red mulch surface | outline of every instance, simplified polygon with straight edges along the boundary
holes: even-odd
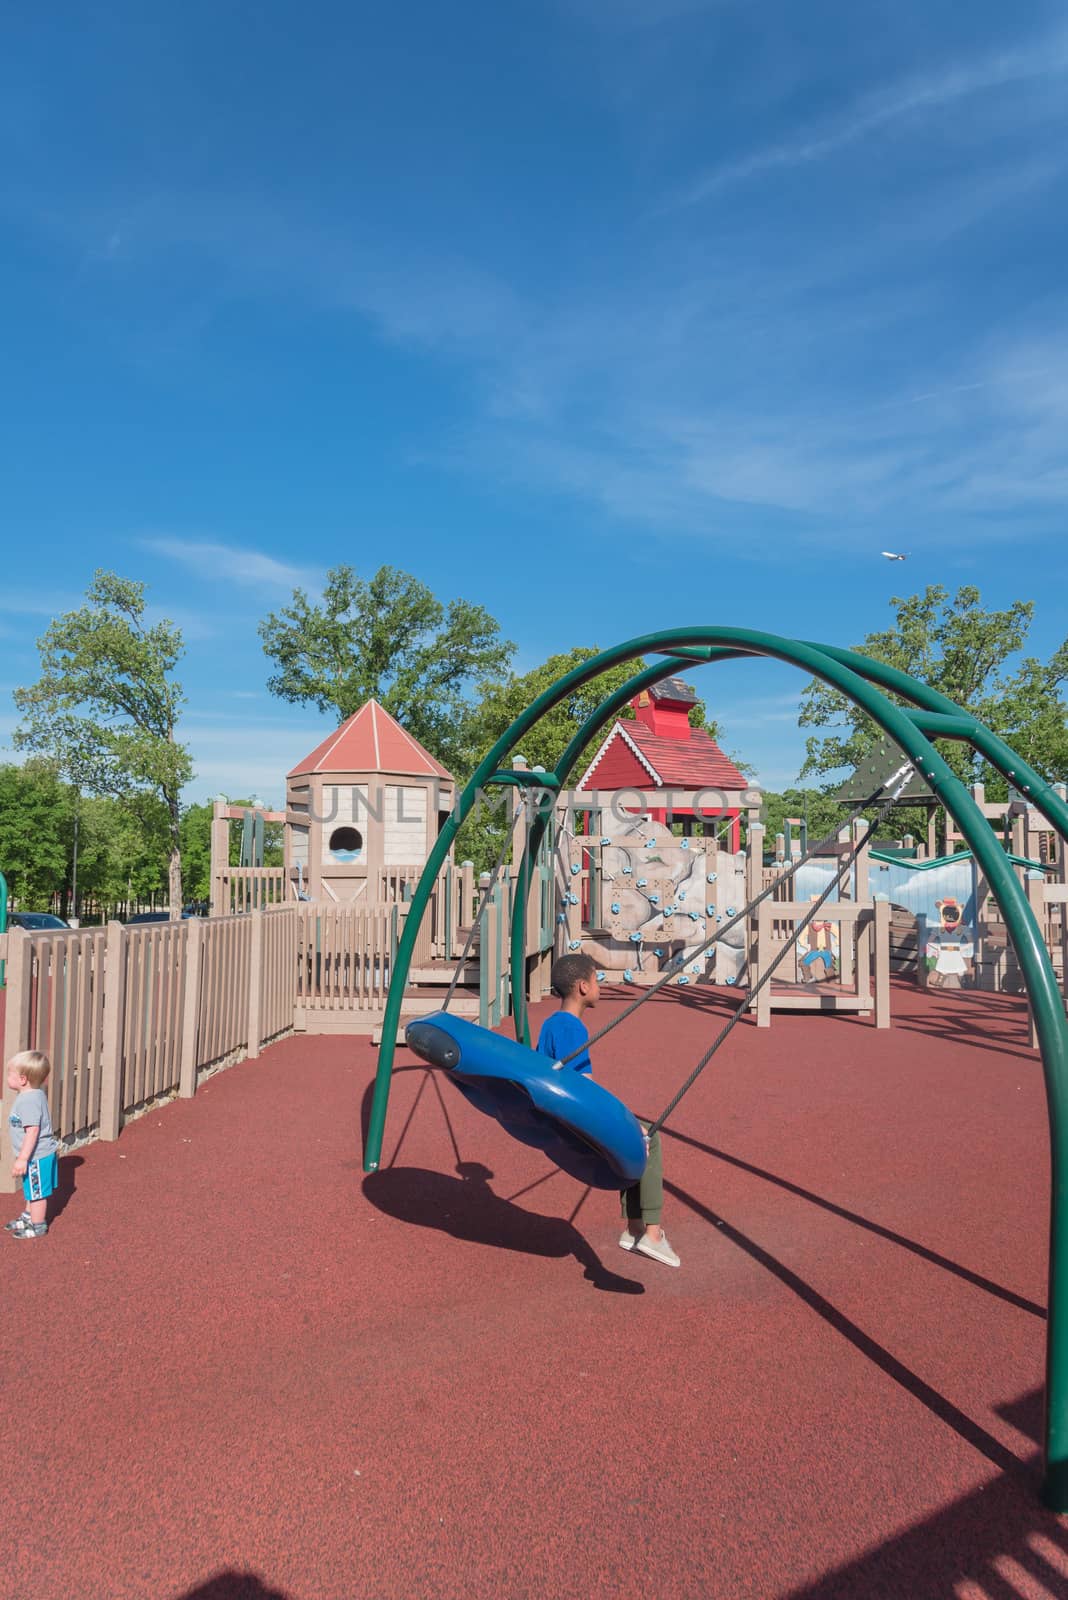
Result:
[[[448,1083],[399,1051],[381,1174],[364,1178],[360,1135],[378,1053],[365,1040],[296,1036],[207,1081],[193,1102],[172,1103],[65,1159],[58,1215],[46,1240],[0,1243],[0,1284],[7,1328],[4,1396],[5,1592],[41,1600],[544,1600],[617,1596],[643,1600],[995,1600],[1068,1594],[1068,1524],[1037,1504],[1048,1211],[1048,1137],[1041,1071],[1018,999],[966,992],[925,994],[897,985],[890,1033],[848,1016],[778,1015],[769,1031],[744,1022],[675,1113],[665,1136],[668,1233],[683,1259],[678,1271],[621,1252],[616,1197],[584,1190],[470,1108]],[[599,1078],[643,1114],[656,1115],[730,1012],[732,998],[677,990],[657,997],[594,1052]],[[623,1002],[605,997],[598,1023]]]

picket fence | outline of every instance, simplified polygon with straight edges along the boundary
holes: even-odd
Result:
[[[60,1139],[116,1138],[124,1121],[164,1095],[192,1096],[204,1075],[237,1059],[257,1056],[264,1045],[292,1030],[331,1027],[368,1034],[382,1014],[407,900],[345,907],[289,902],[222,917],[74,930],[11,930],[0,936],[0,959],[5,966],[3,1059],[29,1047],[47,1051],[53,1064],[48,1089],[54,1129]],[[460,919],[472,911],[471,875],[457,870],[440,887],[420,932],[415,964],[428,979],[460,950]],[[0,1185],[10,1185],[7,1118],[11,1093],[5,1085],[0,1141]]]

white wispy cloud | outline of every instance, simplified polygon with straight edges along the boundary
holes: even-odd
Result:
[[[318,569],[287,563],[264,552],[219,542],[168,536],[149,536],[138,539],[137,544],[184,566],[206,582],[229,581],[249,588],[290,591],[295,588],[316,590],[322,582],[323,573]]]
[[[943,110],[976,95],[1041,78],[1063,75],[1068,69],[1068,34],[1062,31],[1020,49],[1000,52],[937,72],[900,81],[859,101],[844,116],[823,128],[757,150],[713,167],[678,193],[676,203],[686,205],[699,203],[726,187],[776,169],[789,168],[818,162],[884,129],[929,112]]]

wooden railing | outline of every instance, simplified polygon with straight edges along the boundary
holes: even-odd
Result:
[[[298,1010],[324,1011],[371,1010],[384,1006],[392,963],[393,943],[398,907],[387,905],[359,905],[349,908],[302,904],[296,907],[295,1003]]]
[[[286,874],[283,867],[229,867],[224,878],[226,904],[221,909],[224,914],[239,914],[286,903],[287,897]]]
[[[128,927],[112,922],[106,929],[28,932],[17,928],[0,937],[0,955],[6,962],[4,1060],[29,1047],[46,1051],[53,1065],[47,1092],[55,1130],[61,1139],[94,1134],[115,1139],[124,1119],[144,1105],[172,1093],[191,1096],[203,1071],[240,1054],[257,1055],[263,1043],[293,1027],[296,973],[296,906],[245,915]],[[0,1149],[0,1186],[10,1184],[10,1164]],[[0,1141],[8,1138],[6,1111],[0,1127]]]

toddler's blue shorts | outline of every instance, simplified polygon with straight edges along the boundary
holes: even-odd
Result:
[[[27,1203],[44,1199],[53,1194],[57,1186],[58,1178],[58,1158],[57,1151],[39,1160],[30,1162],[23,1177],[23,1192]]]

